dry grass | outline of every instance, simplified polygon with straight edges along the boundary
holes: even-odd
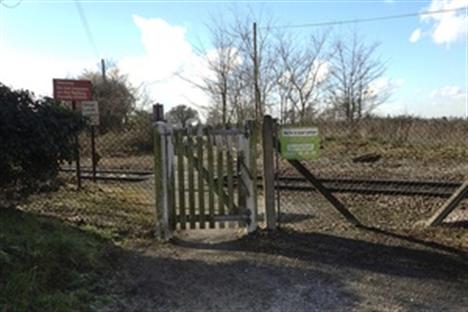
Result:
[[[149,190],[141,188],[135,188],[131,185],[109,184],[95,185],[84,181],[82,190],[77,190],[75,185],[68,184],[55,193],[39,194],[31,198],[18,208],[28,211],[36,212],[47,216],[51,216],[80,227],[87,230],[96,232],[100,235],[120,243],[124,243],[129,240],[153,238],[154,228],[154,207]]]

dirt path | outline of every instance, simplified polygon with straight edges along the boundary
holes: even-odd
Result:
[[[125,266],[119,276],[114,291],[118,301],[111,311],[318,311],[468,311],[468,252],[441,246],[409,241],[383,233],[362,229],[352,234],[360,239],[316,233],[260,233],[249,236],[241,236],[236,230],[185,231],[171,244],[137,248],[125,253],[123,257]],[[366,239],[367,235],[378,236],[383,243],[375,244]]]

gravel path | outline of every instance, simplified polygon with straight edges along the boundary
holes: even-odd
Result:
[[[353,231],[355,239],[319,233],[262,233],[243,237],[238,231],[225,229],[205,231],[194,230],[182,232],[172,244],[150,246],[126,252],[123,258],[126,267],[119,274],[114,291],[118,300],[112,311],[337,311],[468,311],[468,255],[466,251],[427,244],[413,243],[386,234],[363,229]],[[381,244],[372,243],[367,240],[368,235],[380,237]]]

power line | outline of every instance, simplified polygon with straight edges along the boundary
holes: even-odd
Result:
[[[431,15],[449,12],[457,11],[463,9],[461,6],[460,8],[440,10],[436,11],[432,11],[413,13],[377,17],[351,20],[346,20],[331,22],[323,22],[303,24],[293,25],[284,25],[278,26],[262,27],[263,29],[270,28],[268,29],[277,28],[296,28],[315,27],[337,25],[355,23],[360,23],[377,21],[384,20],[397,19],[417,16],[426,15]]]
[[[19,0],[14,4],[12,5],[6,4],[5,0],[0,0],[0,4],[1,4],[5,7],[11,9],[13,9],[17,7],[21,4],[23,0]]]
[[[100,54],[98,50],[94,40],[83,9],[79,0],[75,0],[75,2],[80,18],[81,21],[84,28],[89,41],[97,58],[100,58]]]

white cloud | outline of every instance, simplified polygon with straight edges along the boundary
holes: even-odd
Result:
[[[74,59],[57,58],[52,55],[48,56],[40,55],[26,51],[17,51],[11,50],[7,47],[2,47],[0,55],[0,82],[15,89],[25,89],[33,91],[38,96],[52,96],[52,78],[69,78],[77,76],[86,68],[97,68],[97,61],[78,60]]]
[[[421,35],[421,29],[419,28],[415,30],[411,35],[409,40],[411,41],[409,42],[414,42],[418,41],[421,37],[422,33]]]
[[[445,86],[428,92],[423,92],[420,90],[413,90],[413,100],[410,95],[405,99],[399,99],[396,101],[389,101],[377,108],[377,113],[381,115],[389,115],[393,116],[402,115],[409,115],[426,118],[455,117],[468,117],[468,94],[461,87],[455,86]]]
[[[419,20],[431,26],[428,32],[432,39],[437,44],[444,44],[449,45],[465,38],[467,34],[467,29],[468,17],[466,13],[466,9],[468,6],[468,0],[433,0],[428,8],[426,8],[422,11],[427,11],[432,12],[432,11],[455,10],[442,13],[426,15],[421,15]],[[410,40],[412,42],[417,41],[421,35],[421,31],[418,32],[419,28],[412,33]]]
[[[401,87],[404,82],[402,79],[396,80],[392,80],[388,78],[384,77],[383,77],[371,82],[367,87],[367,90],[370,95],[381,94],[390,94],[394,92],[397,88]]]
[[[207,99],[205,95],[191,84],[185,80],[181,79],[179,75],[184,77],[189,80],[196,80],[196,73],[201,72],[201,59],[194,52],[191,45],[186,39],[186,29],[180,26],[174,26],[159,18],[149,19],[134,15],[133,18],[135,24],[139,29],[141,33],[141,39],[145,49],[145,54],[137,57],[130,57],[120,60],[118,64],[122,71],[128,74],[132,82],[136,85],[142,85],[146,87],[154,101],[162,103],[166,105],[166,110],[179,104],[187,104],[206,105]]]
[[[432,99],[438,99],[447,97],[448,98],[456,98],[464,95],[463,94],[461,87],[457,86],[444,86],[444,87],[434,90],[429,94],[429,98]]]
[[[414,111],[413,111],[408,108],[408,104],[404,102],[388,102],[388,103],[381,104],[383,105],[377,107],[375,113],[380,116],[392,116],[409,115],[414,114]]]
[[[429,99],[428,103],[424,107],[424,115],[432,117],[451,116],[463,116],[467,117],[468,111],[468,96],[467,92],[460,87],[456,86],[444,86],[429,93]]]
[[[161,19],[147,19],[137,16],[133,16],[133,21],[141,33],[141,38],[145,51],[142,55],[122,58],[116,62],[122,73],[127,74],[133,86],[144,86],[153,101],[165,104],[166,111],[178,104],[192,104],[207,105],[208,101],[204,93],[176,75],[178,73],[191,80],[196,80],[200,73],[206,72],[206,68],[200,58],[193,51],[192,46],[186,39],[186,28],[171,25]],[[98,69],[99,60],[78,60],[71,58],[57,58],[52,55],[39,55],[34,52],[9,50],[7,46],[2,46],[0,52],[0,82],[16,89],[28,89],[40,96],[52,96],[52,78],[70,78],[75,77],[82,73],[84,69]]]

